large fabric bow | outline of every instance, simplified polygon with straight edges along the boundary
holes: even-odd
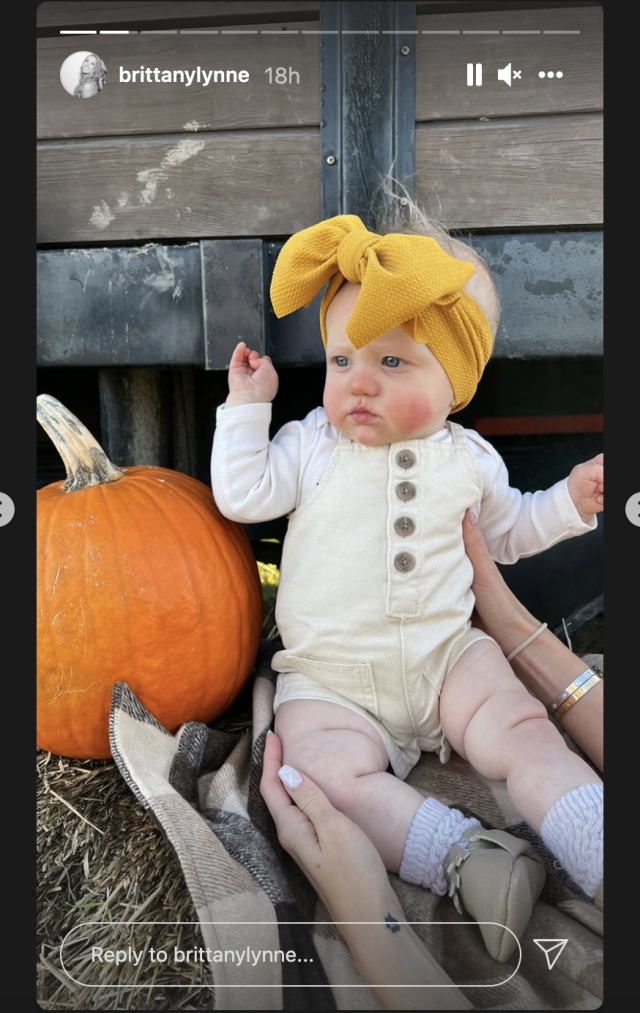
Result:
[[[327,343],[326,316],[328,307],[344,281],[360,284],[361,288],[346,327],[347,336],[355,348],[359,348],[400,326],[416,342],[428,346],[445,370],[453,387],[456,412],[471,400],[491,352],[493,340],[490,326],[482,309],[462,288],[475,271],[474,265],[447,255],[434,238],[417,235],[393,234],[383,236],[370,232],[356,215],[341,215],[296,233],[284,244],[275,266],[270,291],[274,311],[279,318],[310,304],[323,286],[329,283],[321,304],[320,325],[323,342]]]

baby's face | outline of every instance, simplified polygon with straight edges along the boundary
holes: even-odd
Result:
[[[400,328],[396,328],[359,349],[354,348],[346,335],[345,329],[360,289],[359,285],[345,283],[331,302],[326,316],[327,348],[327,370],[324,394],[324,406],[330,423],[339,431],[364,445],[379,446],[432,435],[441,430],[454,402],[453,390],[445,371],[427,346],[417,344]]]

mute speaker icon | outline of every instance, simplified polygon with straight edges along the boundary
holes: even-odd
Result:
[[[512,66],[510,62],[505,68],[498,70],[498,80],[502,80],[510,86],[511,86],[511,82],[512,74],[511,70]]]

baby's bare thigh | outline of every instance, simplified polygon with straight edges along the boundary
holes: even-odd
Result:
[[[361,716],[340,705],[324,701],[308,700],[293,700],[282,703],[276,712],[275,731],[282,741],[283,763],[298,769],[318,783],[335,804],[346,782],[356,777],[386,770],[389,762],[387,752],[378,731]]]
[[[473,644],[462,654],[445,679],[440,698],[440,716],[444,732],[455,750],[462,756],[466,756],[465,735],[472,725],[474,739],[479,739],[488,754],[491,750],[491,744],[503,739],[515,725],[530,718],[546,717],[546,711],[542,703],[532,696],[519,681],[497,645],[487,639]]]

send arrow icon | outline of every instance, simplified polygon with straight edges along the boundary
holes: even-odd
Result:
[[[533,939],[534,943],[544,952],[547,961],[548,969],[551,970],[557,961],[566,946],[568,939]]]

